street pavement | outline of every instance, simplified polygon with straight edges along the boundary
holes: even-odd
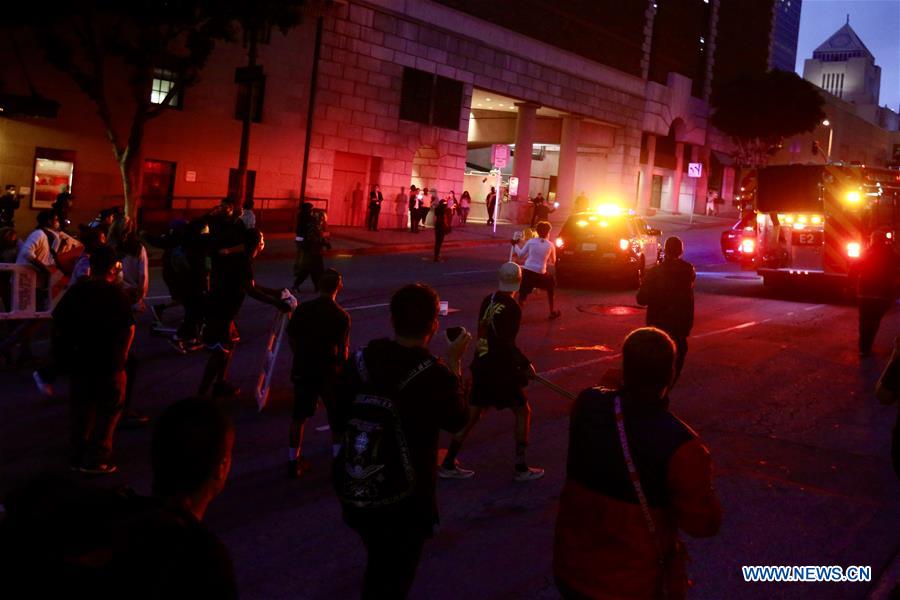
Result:
[[[650,220],[667,234],[680,234],[698,273],[695,325],[683,374],[671,396],[673,410],[701,434],[711,448],[725,520],[718,537],[688,541],[693,598],[848,598],[885,597],[895,579],[900,544],[900,487],[890,467],[889,439],[897,408],[879,406],[871,392],[900,323],[896,309],[883,320],[874,358],[860,359],[856,352],[856,310],[852,304],[816,293],[788,294],[764,290],[759,277],[721,260],[717,237],[732,221],[722,218],[658,215]],[[330,487],[328,435],[322,410],[311,421],[303,448],[313,467],[299,482],[286,479],[285,462],[292,390],[288,376],[290,352],[283,352],[277,363],[270,406],[260,414],[248,393],[228,406],[238,426],[233,471],[225,491],[211,506],[206,520],[232,551],[243,598],[353,598],[358,592],[365,558],[360,541],[341,523],[339,507]],[[439,481],[442,528],[426,548],[412,593],[412,598],[557,598],[552,582],[551,553],[556,504],[564,477],[569,401],[534,383],[528,388],[535,412],[529,460],[548,469],[546,478],[526,484],[513,483],[513,418],[507,413],[489,413],[473,432],[459,459],[477,474],[471,481]],[[325,261],[345,274],[345,288],[339,300],[353,316],[352,344],[391,334],[387,304],[393,290],[413,280],[432,284],[455,312],[442,319],[442,327],[463,325],[473,332],[479,303],[493,288],[497,267],[508,258],[506,241],[515,227],[505,225],[495,240],[481,224],[457,248],[447,248],[445,263],[430,262],[431,229],[419,235],[382,232],[374,243],[366,231],[333,229],[335,251]],[[596,384],[608,369],[618,368],[620,343],[628,331],[643,324],[644,311],[635,306],[633,291],[619,284],[585,281],[559,291],[560,320],[548,321],[545,297],[536,293],[526,304],[519,344],[543,376],[573,392]],[[27,370],[0,372],[0,495],[39,472],[63,468],[66,437],[65,401],[38,398]],[[136,405],[156,417],[170,401],[196,391],[205,355],[178,356],[162,339],[149,336],[149,317],[143,316],[136,348],[142,364],[136,385]],[[741,565],[871,565],[872,583],[743,583]],[[241,336],[231,377],[247,391],[253,387],[262,359],[262,348],[274,318],[273,310],[248,298],[238,322]],[[149,492],[149,430],[121,430],[115,444],[121,472],[97,482],[105,485],[129,484],[141,493]],[[269,286],[290,285],[290,239],[273,239],[256,267],[258,281]],[[166,294],[155,271],[151,297]],[[441,355],[447,345],[439,335],[431,349]],[[312,296],[307,282],[301,300]]]

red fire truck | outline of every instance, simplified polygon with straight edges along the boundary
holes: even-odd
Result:
[[[900,221],[900,170],[831,164],[771,166],[758,169],[756,190],[758,271],[766,285],[779,281],[801,281],[815,279],[827,279],[846,284],[855,264],[867,249],[872,231],[883,231],[891,239],[895,239]]]

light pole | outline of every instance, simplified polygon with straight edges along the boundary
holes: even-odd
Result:
[[[826,163],[830,163],[830,157],[832,149],[833,133],[833,126],[832,128],[829,119],[824,119],[821,124],[829,128],[829,132],[827,148],[826,159]]]

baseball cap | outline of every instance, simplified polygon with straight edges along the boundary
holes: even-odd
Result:
[[[521,269],[518,264],[511,262],[507,262],[500,267],[498,274],[498,290],[504,292],[513,292],[518,291],[522,278]]]

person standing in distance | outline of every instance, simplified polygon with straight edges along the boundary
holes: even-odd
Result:
[[[378,231],[378,222],[383,200],[383,195],[378,185],[375,185],[369,195],[367,220],[366,221],[366,229],[372,231]]]
[[[675,344],[665,332],[655,328],[640,328],[627,335],[622,348],[623,386],[619,389],[588,388],[580,393],[573,406],[570,419],[566,480],[558,504],[552,567],[560,594],[567,599],[600,598],[646,599],[657,598],[684,598],[687,592],[686,552],[678,534],[679,529],[692,537],[712,537],[721,526],[721,506],[713,486],[712,465],[709,449],[692,429],[669,410],[668,392],[674,377]]]
[[[409,189],[408,202],[408,208],[410,223],[410,233],[419,233],[419,206],[418,191],[415,185],[411,185]]]
[[[452,217],[452,214],[448,206],[446,199],[442,199],[436,203],[433,210],[434,214],[434,219],[433,224],[435,237],[434,246],[434,262],[440,262],[444,260],[441,256],[441,248],[446,234],[450,232],[450,227],[449,222]]]
[[[296,479],[310,466],[302,456],[302,446],[305,423],[315,412],[320,397],[324,405],[332,432],[336,431],[334,401],[335,387],[343,365],[347,358],[351,323],[350,315],[337,304],[336,298],[343,286],[341,275],[335,269],[327,269],[319,280],[319,296],[300,304],[293,314],[287,328],[287,334],[293,354],[292,380],[294,384],[294,406],[289,435],[289,451],[288,476]]]
[[[519,305],[523,306],[529,295],[535,288],[544,290],[547,294],[549,309],[549,319],[557,319],[562,313],[554,308],[555,277],[553,272],[556,265],[556,257],[555,246],[547,239],[552,227],[549,222],[543,221],[536,225],[538,237],[530,239],[522,245],[523,239],[512,240],[514,252],[518,258],[525,260],[523,267],[523,274],[519,297]]]
[[[487,225],[489,226],[493,225],[494,221],[494,217],[496,204],[497,200],[497,194],[494,186],[490,187],[490,191],[486,197],[485,202],[487,208],[488,216]]]
[[[509,408],[515,416],[515,463],[514,480],[520,482],[538,479],[544,475],[544,469],[527,465],[525,455],[529,437],[531,409],[524,390],[534,372],[531,362],[515,344],[521,321],[521,309],[514,298],[522,279],[521,269],[516,263],[508,262],[501,266],[498,275],[498,289],[483,300],[479,313],[478,338],[472,368],[473,383],[471,392],[468,424],[453,437],[438,474],[444,479],[467,479],[474,476],[474,471],[460,466],[457,456],[465,440],[486,409],[492,407],[500,410]]]
[[[660,329],[667,333],[675,343],[677,349],[673,385],[678,379],[682,370],[688,348],[687,339],[693,326],[694,316],[694,294],[693,290],[696,274],[692,264],[683,260],[684,246],[680,238],[673,236],[666,239],[664,247],[664,262],[648,271],[637,293],[636,298],[638,304],[647,307],[646,324]]]

